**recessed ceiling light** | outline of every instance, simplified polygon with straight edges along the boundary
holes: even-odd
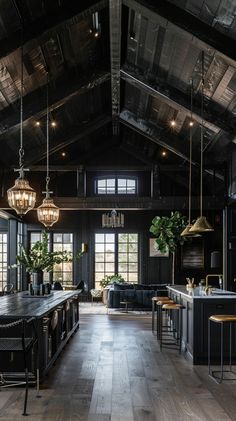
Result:
[[[171,120],[170,125],[172,126],[170,127],[175,127],[176,125],[176,121],[175,120]]]
[[[66,152],[62,152],[61,155],[62,157],[66,157]]]
[[[100,32],[96,31],[95,30],[94,37],[96,38],[100,37]]]
[[[194,123],[193,121],[190,121],[189,124],[190,127],[193,127]]]
[[[161,154],[164,158],[165,157],[167,156],[167,152],[166,151],[162,151]]]
[[[52,127],[56,127],[57,125],[58,124],[54,121],[52,121],[51,124]]]
[[[38,127],[42,124],[41,123],[40,121],[36,121],[35,125]]]

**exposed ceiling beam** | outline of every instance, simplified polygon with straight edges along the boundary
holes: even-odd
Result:
[[[174,137],[168,134],[168,139],[171,139],[171,143],[167,143],[165,139],[166,139],[158,128],[153,125],[142,119],[138,119],[134,114],[127,110],[123,110],[120,115],[121,122],[129,128],[134,130],[160,146],[168,150],[172,153],[183,159],[185,161],[189,162],[189,157],[184,152],[180,151],[177,147],[173,146],[174,142]],[[220,173],[215,173],[214,176],[220,179],[220,180],[224,180],[224,177]],[[192,161],[192,166],[199,166],[199,163]],[[203,171],[213,175],[212,171],[204,169]]]
[[[121,166],[114,166],[116,165],[110,166],[105,166],[97,165],[99,166],[91,165],[65,165],[61,166],[57,165],[50,165],[50,173],[54,172],[71,172],[84,171],[82,170],[89,171],[99,171],[108,172],[112,171],[127,172],[131,172],[135,171],[139,172],[146,171],[150,171],[150,166],[125,166],[127,165]],[[46,165],[33,165],[29,168],[31,172],[45,172],[47,168]]]
[[[106,115],[101,115],[95,119],[81,126],[75,127],[67,138],[60,141],[57,140],[57,144],[51,147],[49,151],[49,155],[50,155],[63,149],[69,145],[78,141],[85,137],[90,135],[95,131],[109,123],[111,121],[111,117]],[[33,151],[32,152],[33,159],[25,163],[25,167],[33,165],[42,160],[46,157],[45,144],[43,146]]]
[[[150,82],[146,80],[136,67],[135,72],[130,70],[122,69],[121,72],[121,78],[132,85],[137,87],[148,94],[155,98],[162,101],[177,110],[183,111],[189,118],[191,117],[190,104],[190,98],[181,93],[172,87],[168,85],[166,88],[158,86],[158,89],[156,86],[152,86]],[[203,122],[203,126],[217,134],[222,130],[229,131],[232,120],[232,114],[225,118],[226,111],[223,109],[221,113],[217,112],[218,113],[214,112],[214,108],[210,102],[210,105],[205,112]],[[201,124],[202,120],[201,113],[201,105],[199,101],[198,107],[195,99],[193,111],[193,119]],[[224,111],[224,119],[221,117]],[[216,106],[219,108],[219,105]]]
[[[50,112],[61,106],[69,101],[73,98],[84,93],[109,80],[111,74],[99,68],[97,74],[88,74],[85,76],[72,75],[71,76],[67,74],[61,78],[54,81],[54,89],[50,89],[49,104],[49,108]],[[43,117],[46,113],[45,93],[42,88],[40,88],[24,96],[24,123],[33,116],[37,120]],[[0,112],[0,134],[6,133],[10,130],[15,130],[19,129],[20,125],[19,113],[14,111],[11,105]]]
[[[120,122],[119,118],[120,110],[120,66],[121,44],[121,7],[122,3],[121,0],[109,0],[110,36],[110,47],[111,69],[111,82],[112,104],[112,117],[113,135],[119,135],[119,128]]]
[[[108,198],[94,198],[88,197],[84,198],[78,197],[53,197],[54,203],[62,210],[101,210],[101,211],[115,208],[122,210],[174,210],[172,209],[188,212],[188,197],[184,196],[162,196],[162,197],[153,199],[149,197],[136,197],[128,198],[119,196],[119,200]],[[222,195],[218,197],[208,196],[203,197],[204,203],[204,209],[222,209],[225,205],[225,199]],[[199,210],[199,197],[192,197],[192,210]],[[10,209],[5,198],[0,198],[0,208],[3,210],[8,210]]]
[[[50,14],[48,11],[47,16],[43,15],[32,21],[24,22],[24,43],[41,36],[46,32],[50,30],[61,32],[70,26],[98,11],[108,6],[108,0],[102,0],[96,3],[94,0],[87,0],[83,1],[73,0],[62,0],[59,4],[58,8],[53,8]],[[8,34],[7,37],[0,40],[0,58],[1,58],[9,54],[21,46],[22,39],[21,32],[21,26],[19,21],[19,27],[15,32]],[[21,7],[22,2],[18,1],[18,8],[22,17],[25,14]]]
[[[170,23],[172,24],[172,28],[177,32],[182,34],[185,38],[201,48],[204,49],[211,47],[219,52],[222,57],[227,58],[235,67],[236,56],[235,41],[226,35],[218,31],[214,28],[207,24],[178,6],[165,0],[123,0],[123,4],[125,5],[146,17],[155,21],[159,20],[162,26],[171,28]]]
[[[169,145],[164,139],[164,135],[161,136],[160,130],[159,130],[153,125],[142,119],[138,119],[134,114],[127,110],[123,110],[120,115],[120,118],[123,124],[132,129],[136,131],[140,134],[143,135],[153,142],[166,149],[189,163],[189,157],[185,153],[174,147],[172,141]],[[192,164],[195,165],[199,164],[193,161]]]

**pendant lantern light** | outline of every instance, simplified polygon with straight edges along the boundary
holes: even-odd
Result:
[[[36,193],[34,189],[30,186],[28,181],[24,175],[25,171],[30,171],[24,168],[24,164],[23,162],[24,158],[23,137],[23,43],[22,41],[21,52],[21,76],[20,99],[20,137],[19,160],[19,168],[14,170],[19,172],[19,177],[15,181],[15,185],[7,190],[7,198],[9,206],[16,211],[17,214],[21,216],[25,214],[29,211],[34,208],[36,200]]]
[[[199,234],[190,232],[191,227],[192,229],[191,218],[191,212],[192,192],[192,141],[193,121],[192,115],[193,103],[193,80],[191,80],[190,83],[191,84],[190,89],[190,108],[189,137],[189,207],[188,224],[185,228],[180,235],[183,237],[198,237],[201,235]]]
[[[196,221],[190,229],[190,233],[202,233],[212,231],[214,231],[212,227],[207,220],[205,216],[204,217],[202,213],[203,209],[203,122],[204,124],[203,116],[203,112],[204,90],[204,52],[202,52],[202,70],[201,91],[201,114],[200,135],[200,159],[201,157],[200,166],[200,217],[198,217]]]
[[[45,196],[41,205],[38,207],[37,212],[38,220],[46,227],[50,227],[55,223],[58,221],[60,211],[58,207],[54,204],[53,200],[50,196],[50,194],[54,192],[49,190],[49,184],[50,180],[49,173],[49,115],[48,94],[49,76],[47,73],[47,92],[46,99],[47,105],[46,128],[46,133],[47,155],[47,163],[46,186],[46,191],[44,192]]]

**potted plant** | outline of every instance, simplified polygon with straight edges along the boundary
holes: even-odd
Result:
[[[177,211],[172,212],[170,217],[166,216],[157,216],[152,220],[152,224],[149,230],[156,238],[156,243],[160,251],[164,253],[168,251],[172,254],[172,282],[174,285],[174,277],[175,257],[175,253],[178,245],[182,245],[188,239],[185,237],[181,237],[181,233],[187,224],[187,218]]]
[[[40,285],[43,281],[43,271],[51,272],[55,264],[59,264],[63,262],[71,262],[73,259],[72,252],[66,251],[48,251],[48,236],[47,232],[43,231],[42,234],[42,240],[38,241],[28,250],[22,245],[20,247],[20,254],[16,256],[17,263],[23,266],[28,273],[32,275],[33,284]],[[76,254],[75,258],[80,258],[84,253],[81,251]],[[10,268],[14,268],[18,266],[15,264],[10,266]]]
[[[105,288],[109,285],[111,285],[115,283],[125,283],[125,282],[124,278],[120,275],[114,274],[116,275],[109,275],[111,276],[106,275],[100,282],[100,286],[103,288]]]

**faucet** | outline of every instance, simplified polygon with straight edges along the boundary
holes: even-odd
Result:
[[[219,279],[219,285],[221,289],[220,279],[222,278],[223,281],[223,274],[209,274],[207,275],[206,276],[206,283],[205,287],[208,288],[208,278],[211,277],[218,277]],[[223,283],[222,286],[223,288]]]

